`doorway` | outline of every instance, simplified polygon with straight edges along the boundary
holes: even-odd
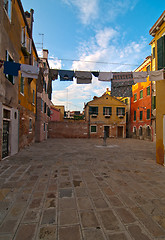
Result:
[[[117,137],[119,138],[123,138],[123,126],[118,126],[117,129]]]
[[[3,121],[3,135],[2,150],[2,158],[4,158],[8,156],[9,139],[9,121]]]
[[[109,126],[104,126],[104,132],[106,133],[106,137],[109,138]]]

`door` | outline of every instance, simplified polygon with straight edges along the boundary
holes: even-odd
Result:
[[[104,126],[104,130],[106,134],[107,139],[109,136],[109,126]]]
[[[119,126],[117,127],[118,135],[117,133],[118,138],[123,138],[123,126]]]
[[[2,158],[6,158],[4,157],[8,156],[8,151],[9,137],[9,122],[7,121],[3,121],[3,135],[2,150]]]

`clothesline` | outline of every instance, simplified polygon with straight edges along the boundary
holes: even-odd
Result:
[[[152,81],[164,80],[164,69],[156,71],[144,72],[101,72],[93,71],[95,72],[87,71],[79,71],[65,70],[49,69],[49,73],[45,71],[48,69],[25,64],[21,64],[13,62],[0,60],[0,67],[4,66],[4,73],[9,75],[18,76],[18,71],[21,70],[22,77],[34,79],[38,79],[38,82],[40,85],[41,92],[42,90],[44,82],[44,72],[49,75],[49,80],[48,84],[51,91],[51,81],[58,79],[58,74],[60,77],[60,81],[73,81],[74,76],[77,80],[77,84],[92,84],[92,75],[98,78],[99,81],[107,82],[111,82],[111,95],[117,97],[132,97],[132,85],[141,82],[146,82],[149,74],[149,80]]]

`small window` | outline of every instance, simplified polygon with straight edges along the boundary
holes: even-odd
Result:
[[[112,107],[103,107],[103,115],[111,115],[112,113]]]
[[[3,118],[6,119],[10,119],[10,111],[6,109],[3,109]]]
[[[148,74],[149,74],[150,70],[150,64],[149,67],[148,65],[146,69]]]
[[[29,122],[29,132],[32,132],[32,119],[30,117]]]
[[[140,99],[144,98],[143,97],[143,90],[141,90],[140,93]]]
[[[120,115],[125,116],[125,108],[121,107],[117,107],[117,113],[116,111],[118,117]]]
[[[137,101],[137,93],[135,93],[134,96],[134,101]]]
[[[90,105],[89,110],[89,114],[92,115],[93,114],[98,115],[98,107],[91,107]]]
[[[140,121],[142,121],[143,117],[143,111],[140,111]]]
[[[153,47],[152,52],[152,56],[154,60],[155,57],[155,47]]]
[[[156,109],[156,96],[152,96],[152,110]]]
[[[46,109],[47,109],[46,103],[44,103],[44,113],[46,113]]]
[[[151,95],[150,94],[150,86],[148,86],[147,89],[147,96]]]
[[[21,43],[22,47],[26,47],[27,37],[27,26],[23,27],[22,28],[21,41]]]
[[[41,110],[43,113],[43,100],[41,98]]]
[[[12,0],[4,0],[4,9],[5,9],[8,16],[11,22],[11,16],[12,4]]]
[[[134,111],[134,121],[136,121],[136,111]]]
[[[147,119],[150,119],[150,109],[147,109]]]
[[[35,104],[35,90],[33,88],[33,104]]]
[[[97,129],[96,126],[91,126],[91,133],[96,133]]]
[[[20,87],[20,91],[23,95],[24,93],[24,76],[23,78],[21,73],[21,80]]]

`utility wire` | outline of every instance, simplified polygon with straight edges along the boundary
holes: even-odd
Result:
[[[99,62],[95,61],[91,61],[83,60],[69,59],[64,59],[60,58],[62,59],[57,59],[53,57],[49,57],[48,59],[53,60],[59,61],[57,60],[65,61],[69,61],[74,62],[72,61],[83,62],[93,63],[104,64],[108,64],[119,65],[134,66],[140,66],[136,64],[122,63],[117,63],[107,62],[97,61]]]

